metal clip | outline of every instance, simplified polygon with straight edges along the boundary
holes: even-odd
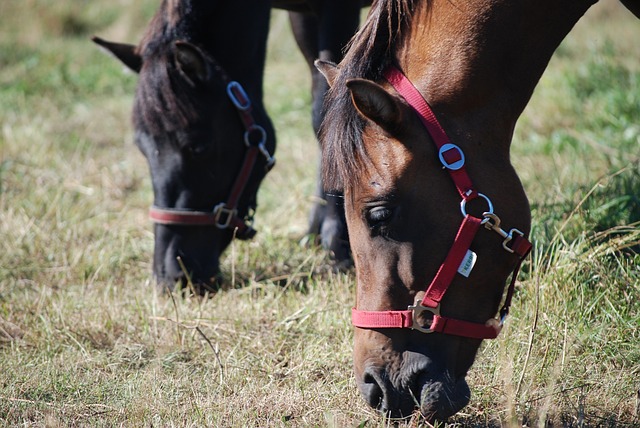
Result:
[[[264,142],[263,142],[258,145],[258,147],[260,151],[266,159],[267,163],[265,169],[266,167],[267,171],[271,169],[271,168],[275,163],[275,157],[270,154],[267,149]]]
[[[485,217],[482,221],[482,223],[486,229],[495,231],[497,233],[504,239],[502,245],[505,250],[510,253],[514,253],[514,250],[509,247],[508,245],[513,239],[514,234],[521,235],[519,236],[524,237],[524,233],[519,230],[514,228],[507,232],[503,230],[500,226],[501,221],[498,216],[491,212],[486,212],[482,214]]]

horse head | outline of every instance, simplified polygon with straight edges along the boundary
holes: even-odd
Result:
[[[255,67],[250,71],[256,79],[244,73],[242,83],[231,79],[206,44],[186,40],[170,32],[170,37],[155,37],[151,33],[168,33],[152,29],[153,23],[139,47],[93,38],[95,42],[108,50],[139,75],[133,110],[136,144],[147,160],[155,198],[149,215],[154,222],[155,246],[153,266],[154,274],[160,286],[171,288],[177,283],[184,285],[191,282],[199,292],[218,288],[219,257],[234,237],[249,240],[255,233],[251,226],[258,188],[268,169],[272,166],[275,147],[275,132],[262,104],[262,60],[256,50]],[[263,54],[265,41],[261,40]]]
[[[510,162],[509,152],[514,126],[550,56],[570,24],[564,22],[539,51],[526,56],[510,56],[505,53],[515,47],[515,35],[525,44],[531,36],[526,29],[514,31],[507,3],[493,2],[494,8],[484,10],[479,3],[459,9],[447,2],[388,1],[378,1],[339,66],[317,63],[331,86],[325,107],[327,114],[321,135],[325,184],[344,193],[345,211],[357,278],[356,303],[353,311],[355,376],[362,395],[370,405],[393,417],[407,417],[417,409],[429,420],[445,420],[469,403],[470,390],[465,380],[483,340],[497,337],[510,304],[518,268],[529,251],[530,208],[520,180]],[[531,14],[520,8],[515,14]]]
[[[357,159],[358,170],[344,187],[345,207],[357,277],[356,307],[353,313],[353,321],[356,326],[354,358],[356,378],[361,392],[370,405],[394,416],[409,416],[417,406],[426,417],[443,420],[468,404],[470,393],[465,377],[474,360],[482,339],[497,336],[499,321],[494,319],[502,298],[506,280],[520,258],[500,245],[503,237],[488,230],[494,202],[504,218],[515,219],[522,230],[528,231],[528,205],[520,184],[504,153],[496,153],[488,160],[481,147],[465,145],[464,152],[466,167],[478,188],[491,189],[491,201],[482,193],[464,200],[444,168],[460,166],[441,162],[431,136],[412,106],[388,83],[381,85],[365,79],[351,79],[346,83],[354,106],[363,122],[362,139],[364,158]],[[459,244],[458,237],[471,242]]]

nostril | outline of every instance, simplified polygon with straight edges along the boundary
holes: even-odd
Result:
[[[420,407],[421,395],[424,385],[428,384],[431,380],[430,372],[426,369],[421,369],[413,373],[409,378],[408,387],[409,393],[416,407]]]
[[[424,382],[427,375],[427,370],[414,371],[410,385],[404,383],[395,387],[384,368],[369,367],[363,374],[362,381],[358,384],[362,395],[369,405],[391,418],[400,418],[409,416],[413,413],[415,409],[420,407],[420,398],[421,386]]]
[[[367,370],[364,374],[362,384],[360,385],[360,389],[363,396],[367,402],[370,406],[377,409],[381,407],[383,403],[384,394],[382,389],[371,370]]]

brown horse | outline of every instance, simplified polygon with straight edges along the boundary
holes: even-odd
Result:
[[[108,50],[139,75],[133,110],[136,143],[148,161],[155,199],[149,215],[155,224],[154,274],[161,286],[171,288],[177,283],[192,283],[201,292],[218,288],[219,257],[233,238],[250,239],[256,233],[251,224],[257,205],[257,188],[273,163],[276,144],[274,128],[263,105],[263,76],[271,2],[255,2],[199,0],[163,0],[138,46],[109,42],[96,37],[94,41]],[[358,0],[283,0],[272,4],[291,9],[290,17],[295,37],[313,73],[314,127],[319,127],[322,101],[328,86],[313,64],[315,58],[340,61],[344,46],[357,29],[362,2]],[[322,195],[329,201],[313,210],[310,233],[320,234],[325,247],[339,260],[349,259],[346,227],[341,207],[326,195]]]
[[[509,151],[515,124],[557,46],[594,1],[416,0],[378,0],[340,65],[317,62],[331,85],[321,137],[325,182],[332,188],[344,191],[346,216],[357,275],[356,303],[352,318],[355,329],[354,367],[358,387],[369,404],[394,417],[406,417],[418,408],[427,420],[444,420],[466,406],[471,396],[465,379],[483,339],[496,337],[508,310],[518,266],[531,247],[525,236],[530,228],[530,209],[523,188],[510,160]],[[637,17],[640,13],[640,2],[624,2]],[[501,319],[494,319],[502,301]]]

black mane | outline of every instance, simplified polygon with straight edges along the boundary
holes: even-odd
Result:
[[[383,71],[393,60],[393,48],[402,41],[406,29],[410,24],[419,0],[378,0],[373,6],[362,28],[354,37],[344,58],[340,65],[340,72],[332,86],[325,101],[326,113],[321,131],[323,174],[324,183],[328,190],[342,191],[357,176],[363,162],[367,157],[361,140],[365,122],[353,106],[350,93],[346,85],[347,81],[354,78],[363,78],[377,81],[381,79]]]
[[[138,84],[134,110],[134,121],[136,125],[153,135],[174,132],[195,122],[198,118],[198,114],[204,110],[198,103],[203,101],[202,94],[182,77],[174,62],[176,41],[186,41],[200,47],[209,63],[218,68],[216,61],[208,55],[204,45],[207,40],[207,35],[205,23],[211,19],[215,13],[214,2],[206,2],[163,0],[161,6],[154,16],[137,48],[137,52],[143,59],[143,70]]]

